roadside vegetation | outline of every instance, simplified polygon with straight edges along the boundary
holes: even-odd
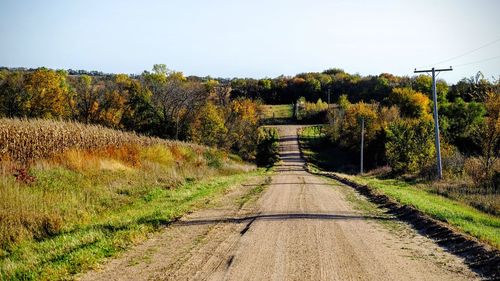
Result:
[[[193,209],[206,204],[210,198],[222,194],[229,188],[263,172],[223,151],[208,147],[175,141],[168,141],[104,128],[97,126],[57,121],[0,119],[0,149],[1,153],[0,172],[0,278],[10,280],[47,280],[64,279],[78,272],[93,267],[105,258],[112,256],[133,244],[146,238],[151,233]]]
[[[364,166],[370,173],[385,177],[403,178],[419,181],[425,181],[435,186],[436,193],[466,201],[485,211],[497,214],[499,209],[500,147],[500,93],[487,92],[479,99],[467,103],[460,99],[448,101],[445,96],[441,96],[441,142],[444,178],[437,182],[433,125],[430,99],[427,95],[408,88],[395,88],[385,103],[350,103],[346,96],[340,96],[337,106],[329,110],[329,122],[316,131],[317,140],[314,136],[311,145],[326,147],[332,150],[319,156],[324,157],[335,153],[337,163],[332,163],[325,159],[312,159],[324,163],[328,163],[330,169],[342,172],[359,173],[361,141],[361,120],[364,120],[365,127],[364,140]],[[306,129],[304,136],[311,135]]]
[[[310,126],[299,130],[299,139],[303,155],[308,161],[309,167],[313,170],[317,169],[329,171],[334,171],[339,175],[361,184],[367,185],[403,204],[413,206],[431,217],[448,223],[462,232],[467,233],[495,247],[500,248],[500,218],[498,214],[499,208],[498,196],[494,194],[485,194],[481,197],[481,201],[475,201],[471,200],[478,197],[476,193],[463,193],[456,197],[442,195],[439,191],[440,185],[446,184],[447,181],[438,183],[413,177],[400,177],[392,176],[388,171],[388,167],[378,168],[369,173],[362,175],[356,174],[355,169],[359,169],[355,159],[360,155],[348,154],[337,146],[333,145],[329,139],[324,126]],[[478,207],[479,203],[483,207]]]
[[[257,152],[257,165],[265,167],[272,167],[279,159],[279,134],[276,128],[270,127],[261,127],[259,130]]]

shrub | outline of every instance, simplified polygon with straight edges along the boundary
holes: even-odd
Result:
[[[386,151],[387,161],[395,173],[414,173],[419,171],[429,160],[433,159],[435,151],[434,147],[433,130],[432,123],[424,120],[408,119],[410,120],[400,120],[393,123],[387,128],[387,134]]]
[[[257,154],[256,161],[258,166],[267,166],[267,167],[271,166],[278,161],[279,157],[279,147],[278,143],[279,139],[279,135],[276,128],[260,128],[258,135]]]
[[[458,176],[462,175],[464,170],[465,158],[464,156],[456,147],[443,143],[441,147],[443,171],[448,174]]]
[[[481,156],[479,157],[471,157],[465,160],[464,167],[465,172],[470,178],[473,182],[476,188],[481,188],[485,192],[491,192],[496,193],[499,189],[500,162],[497,158],[492,164],[489,164],[486,157]]]
[[[207,162],[207,164],[209,167],[217,169],[222,167],[223,163],[224,154],[220,151],[213,149],[207,149],[204,153],[203,155]]]
[[[298,109],[297,120],[302,122],[315,123],[323,123],[325,122],[328,106],[328,104],[320,99],[318,99],[316,103],[308,102],[302,97],[298,102],[299,107]]]

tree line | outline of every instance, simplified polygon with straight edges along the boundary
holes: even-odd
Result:
[[[331,103],[337,102],[345,112],[341,113],[329,112],[329,117],[333,139],[351,142],[345,146],[355,146],[357,134],[345,135],[339,133],[357,129],[351,115],[367,114],[368,126],[372,123],[384,128],[392,119],[424,120],[430,123],[431,78],[425,75],[409,77],[384,73],[377,76],[365,76],[347,73],[341,69],[332,69],[321,72],[302,73],[292,77],[283,76],[260,79],[239,78],[229,79],[190,76],[186,77],[180,72],[170,70],[164,65],[158,64],[150,71],[144,71],[141,75],[107,74],[97,71],[53,70],[44,68],[34,69],[0,69],[0,117],[45,118],[60,119],[99,124],[117,129],[127,130],[158,137],[191,141],[236,152],[246,159],[254,159],[257,150],[259,119],[259,104],[302,104],[297,116],[298,121],[317,120],[325,117],[329,94]],[[438,80],[437,87],[442,133],[447,142],[466,154],[480,154],[482,149],[477,140],[477,132],[490,114],[486,102],[490,93],[499,94],[499,80],[487,80],[479,73],[473,77],[463,79],[454,85],[449,85],[443,80]],[[367,130],[379,133],[378,144],[369,144],[367,149],[374,149],[373,163],[388,163],[384,140],[392,135],[385,130]],[[347,129],[336,127],[342,118],[347,118]],[[407,123],[407,127],[420,128],[415,124]],[[345,107],[346,101],[356,106]]]
[[[428,95],[405,86],[405,88],[393,88],[388,97],[381,102],[361,102],[351,103],[346,94],[339,98],[337,106],[328,111],[328,123],[325,128],[326,133],[332,144],[351,153],[353,162],[356,167],[361,144],[361,119],[365,125],[365,167],[372,169],[386,166],[390,167],[393,174],[402,175],[410,175],[422,178],[432,179],[436,178],[436,154],[434,142],[434,132],[432,110],[432,102]],[[481,95],[474,96],[474,101],[465,102],[460,96],[452,100],[442,95],[439,103],[441,148],[445,177],[471,182],[469,192],[500,192],[500,92],[488,91]]]
[[[171,71],[161,64],[153,66],[152,71],[146,71],[139,75],[134,76],[122,74],[104,75],[93,75],[83,74],[71,75],[66,71],[43,68],[27,70],[23,69],[0,69],[0,117],[10,117],[72,120],[84,123],[99,124],[116,129],[134,131],[146,135],[190,141],[235,152],[248,160],[255,159],[258,133],[259,104],[251,99],[243,97],[230,98],[230,87],[212,79],[196,80],[186,78],[181,72]]]
[[[319,99],[327,101],[330,94],[330,103],[334,102],[342,95],[346,95],[350,101],[355,103],[360,101],[369,102],[373,101],[382,102],[388,98],[394,88],[410,88],[427,95],[431,95],[432,80],[428,75],[408,76],[398,76],[386,73],[375,76],[362,76],[358,74],[350,74],[340,69],[332,69],[321,72],[302,73],[292,77],[280,76],[275,78],[253,79],[245,79],[237,78],[226,81],[231,85],[233,96],[242,96],[261,100],[266,104],[293,104],[302,96],[309,102],[315,102]],[[449,85],[443,80],[437,80],[437,92],[440,100],[447,99],[451,101],[460,98],[467,102],[479,100],[485,93],[498,90],[498,79],[487,80],[480,72],[472,77],[463,79],[453,85]]]

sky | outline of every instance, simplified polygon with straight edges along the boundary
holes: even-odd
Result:
[[[138,74],[158,63],[166,64],[168,68],[191,75],[232,78],[237,77],[263,78],[336,68],[363,75],[377,75],[384,72],[400,75],[413,75],[414,68],[454,66],[454,71],[441,73],[440,77],[451,83],[482,71],[486,78],[500,77],[500,0],[422,0],[416,1],[394,0],[367,1],[353,0],[181,0],[143,0],[139,1],[73,0],[0,0],[0,66],[15,67],[46,67],[58,69],[75,69],[96,70],[108,73],[121,73]]]

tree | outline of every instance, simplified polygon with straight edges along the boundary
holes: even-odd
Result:
[[[340,142],[342,146],[350,148],[357,150],[360,145],[361,137],[361,119],[364,119],[365,125],[365,139],[368,144],[374,137],[377,131],[377,111],[378,105],[374,104],[367,104],[363,102],[359,102],[348,107],[344,114],[345,122],[343,126],[343,132],[340,139]]]
[[[26,98],[28,97],[22,92],[24,91],[25,75],[22,71],[2,71],[0,74],[0,116],[13,117],[17,116],[21,116],[25,113],[23,111],[27,102]]]
[[[192,141],[212,147],[223,146],[223,142],[227,129],[224,124],[224,119],[219,109],[212,103],[208,102],[198,113],[193,123],[191,123],[189,131],[189,136]]]
[[[151,91],[152,95],[151,99],[154,107],[154,111],[158,122],[157,135],[164,137],[174,137],[179,138],[179,128],[182,127],[183,116],[188,112],[193,112],[194,108],[199,107],[201,101],[205,100],[207,96],[206,88],[200,85],[196,82],[188,82],[181,72],[170,71],[163,65],[155,65],[152,73],[144,72],[141,79],[146,87]]]
[[[257,133],[259,125],[259,120],[260,108],[258,103],[246,98],[238,98],[230,102],[230,106],[221,108],[225,118],[224,124],[227,129],[227,132],[224,145],[227,149],[231,149],[243,157],[243,159],[252,160],[255,158],[255,152],[257,140]]]
[[[27,74],[22,99],[25,101],[23,105],[24,115],[28,117],[51,118],[58,118],[65,117],[68,113],[68,106],[69,102],[68,87],[66,80],[66,74],[61,71],[55,71],[43,68],[40,68],[33,72]]]
[[[148,134],[153,134],[155,118],[151,98],[152,94],[137,80],[123,75],[116,79],[117,86],[122,95],[126,97],[126,101],[125,103],[121,122],[126,129]]]
[[[482,154],[484,158],[484,164],[485,168],[488,173],[493,173],[494,162],[500,157],[500,94],[493,93],[489,93],[484,103],[487,113],[484,121],[484,125],[479,128],[477,141],[482,149]]]
[[[82,75],[71,79],[69,81],[73,88],[75,93],[72,97],[71,107],[72,115],[73,119],[75,119],[85,123],[93,123],[98,122],[99,114],[98,112],[99,108],[99,93],[100,93],[91,76],[86,75]]]
[[[393,122],[386,130],[387,139],[386,146],[386,151],[387,161],[395,173],[404,173],[408,172],[413,173],[417,172],[427,164],[432,159],[435,152],[433,140],[433,129],[432,122],[421,119],[406,119]]]
[[[483,104],[475,102],[466,103],[462,98],[458,97],[454,102],[445,104],[440,107],[440,126],[446,141],[458,147],[461,152],[472,153],[479,152],[480,149],[475,142],[474,138],[475,134],[479,127],[483,126],[486,110]]]
[[[405,117],[412,118],[418,118],[429,119],[431,118],[430,111],[430,99],[425,95],[421,93],[408,88],[394,88],[389,96],[389,100],[393,105],[397,105],[400,109],[401,114]]]

